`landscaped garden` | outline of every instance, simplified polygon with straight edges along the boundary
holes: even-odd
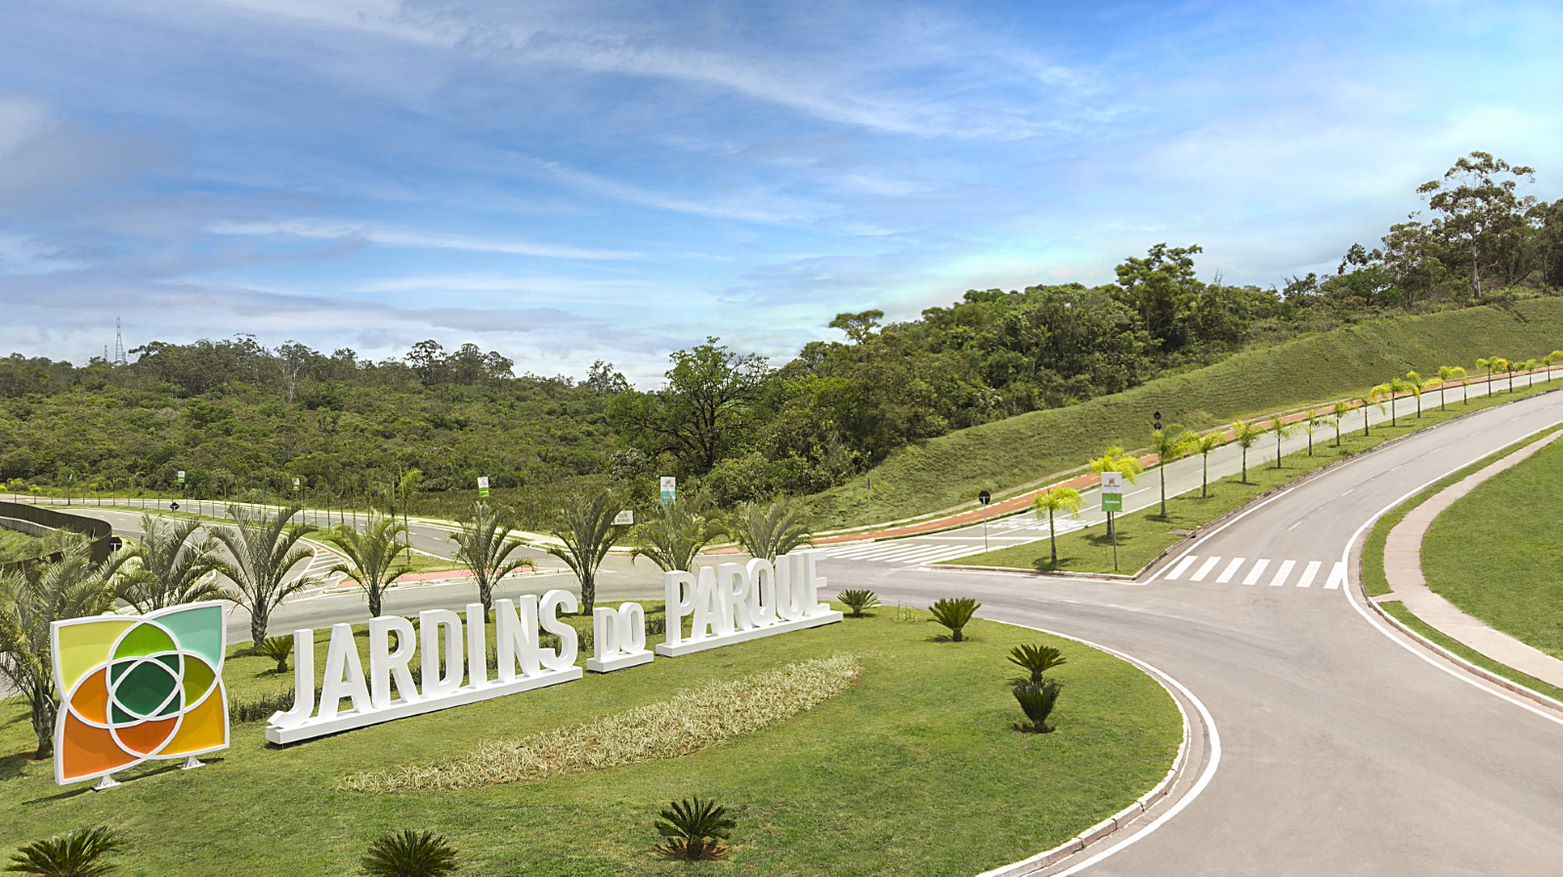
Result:
[[[691,851],[681,826],[705,824],[722,859],[699,867],[730,874],[974,873],[1052,847],[1134,801],[1162,778],[1180,746],[1182,719],[1167,692],[1132,666],[1079,644],[968,617],[973,606],[950,601],[936,613],[862,603],[868,613],[827,627],[786,634],[382,725],[280,749],[265,744],[260,720],[234,721],[231,747],[191,773],[165,762],[117,774],[123,785],[103,792],[54,785],[49,762],[31,759],[36,745],[25,707],[13,700],[0,710],[0,850],[81,827],[109,826],[124,845],[109,856],[127,873],[356,874],[371,843],[403,829],[432,833],[454,850],[460,874],[563,874],[687,873],[690,866],[667,860]],[[285,697],[292,676],[245,643],[230,649],[224,674],[232,702]],[[382,860],[419,843],[411,836],[379,844]],[[316,668],[324,667],[325,642],[317,636]],[[661,607],[647,605],[653,628]]]

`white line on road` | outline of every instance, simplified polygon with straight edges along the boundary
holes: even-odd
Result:
[[[1235,557],[1218,577],[1215,582],[1224,584],[1230,582],[1246,559],[1242,557]]]
[[[1287,560],[1282,562],[1274,578],[1269,582],[1269,586],[1274,587],[1280,587],[1284,585],[1292,570],[1295,566],[1296,562],[1291,560]]]
[[[1325,589],[1332,590],[1340,588],[1347,580],[1347,564],[1343,561],[1337,561],[1334,566],[1325,586]]]
[[[1244,585],[1252,586],[1257,584],[1260,578],[1270,563],[1269,559],[1258,559],[1255,564],[1243,581]]]
[[[1303,572],[1297,584],[1297,588],[1310,588],[1321,566],[1321,561],[1309,561],[1305,567]]]
[[[1219,556],[1210,556],[1205,561],[1191,577],[1191,581],[1202,581],[1221,559]]]
[[[1168,580],[1176,580],[1199,558],[1192,556],[1186,556],[1181,560],[1162,577]]]

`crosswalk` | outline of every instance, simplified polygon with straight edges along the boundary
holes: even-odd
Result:
[[[1165,581],[1211,582],[1215,584],[1230,584],[1237,582],[1250,587],[1291,587],[1307,589],[1317,586],[1324,590],[1337,590],[1347,582],[1347,564],[1342,561],[1329,561],[1261,558],[1233,557],[1187,555],[1174,563],[1161,577]]]
[[[892,565],[911,566],[956,559],[982,553],[987,550],[980,541],[975,544],[954,543],[947,541],[922,541],[907,539],[882,542],[857,543],[823,548],[826,557],[886,563]]]

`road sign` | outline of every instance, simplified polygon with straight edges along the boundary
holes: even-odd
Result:
[[[178,470],[176,474],[176,481],[179,485],[183,485],[186,481],[186,470]]]
[[[670,476],[660,476],[660,501],[662,505],[667,506],[672,505],[676,498],[676,477]]]
[[[634,524],[634,514],[633,510],[628,509],[619,511],[612,523],[617,526],[626,526]]]
[[[1102,472],[1101,479],[1102,510],[1112,512],[1121,512],[1123,508],[1123,493],[1124,475],[1119,472]]]
[[[488,476],[480,476],[477,480],[478,486],[478,490],[480,498],[487,498],[490,494],[490,481]]]
[[[172,501],[169,506],[171,511],[178,511],[181,505],[176,501]]]
[[[992,498],[991,493],[985,489],[980,491],[978,498],[981,504],[985,506],[990,504]]]
[[[296,492],[300,490],[301,484],[301,479],[296,476],[293,480],[293,490]]]
[[[1159,410],[1153,413],[1153,429],[1160,432],[1163,428],[1162,415]]]

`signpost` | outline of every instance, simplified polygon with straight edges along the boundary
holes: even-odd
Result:
[[[490,482],[488,476],[481,476],[477,478],[478,487],[478,491],[480,498],[487,498],[490,494]]]
[[[988,490],[984,489],[979,492],[979,501],[983,507],[987,507],[991,502],[991,494]],[[984,552],[986,553],[989,549],[989,545],[987,525],[987,518],[985,515],[982,520],[984,543]]]
[[[664,506],[670,506],[676,501],[676,477],[672,476],[661,476],[660,480],[659,501]]]
[[[613,521],[614,526],[629,526],[634,524],[634,512],[630,509],[626,509],[618,512]]]
[[[1112,514],[1123,511],[1123,491],[1124,477],[1123,473],[1110,471],[1101,473],[1101,494],[1102,510],[1108,514],[1108,527],[1112,537],[1114,571],[1118,571],[1118,565],[1116,531],[1112,524]]]

